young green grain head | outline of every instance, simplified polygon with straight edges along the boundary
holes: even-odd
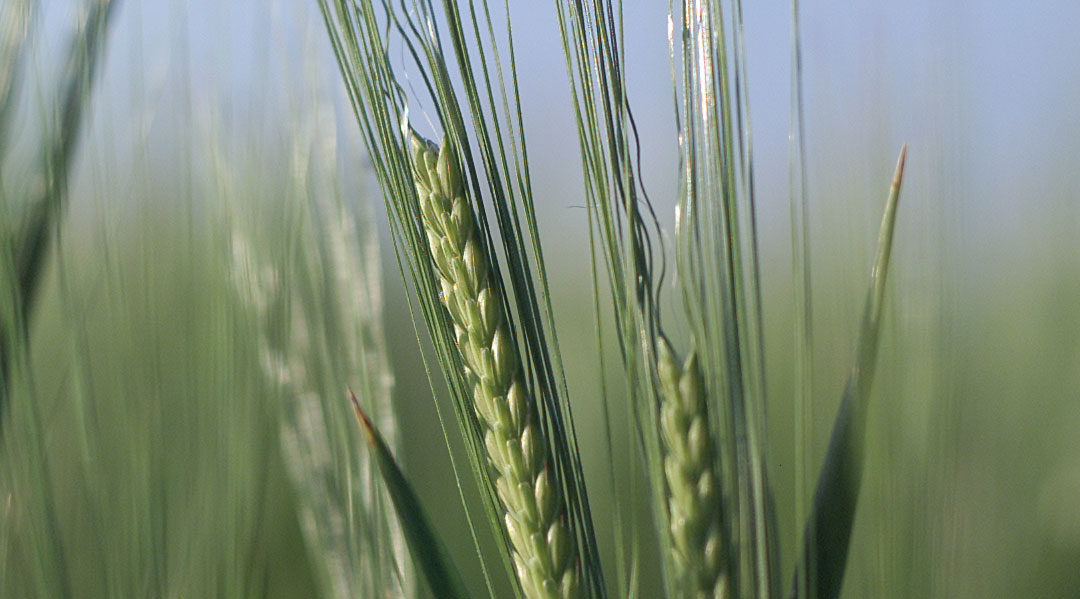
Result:
[[[721,520],[721,490],[715,470],[716,458],[706,410],[706,395],[703,377],[696,354],[692,351],[681,366],[666,342],[661,338],[658,343],[658,372],[661,389],[660,427],[663,450],[670,532],[674,563],[679,578],[675,586],[683,592],[678,596],[698,598],[719,598],[728,596],[724,545]]]
[[[548,441],[540,428],[537,407],[525,383],[517,350],[505,318],[502,295],[493,278],[492,267],[465,189],[453,147],[444,139],[440,147],[409,132],[413,176],[430,252],[441,289],[439,295],[453,322],[454,335],[473,393],[473,406],[483,430],[487,459],[497,472],[495,487],[504,511],[503,518],[512,548],[513,563],[526,598],[567,598],[580,596],[580,570],[575,539],[567,525],[567,508],[549,457]]]

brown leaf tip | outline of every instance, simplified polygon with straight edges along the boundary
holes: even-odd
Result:
[[[374,429],[369,419],[363,410],[354,392],[350,388],[348,391],[350,400],[353,406],[354,412],[361,427],[364,432],[367,439],[370,444],[374,444]]]
[[[897,190],[901,185],[906,158],[907,150],[907,143],[904,143],[901,149],[892,181],[892,187]]]

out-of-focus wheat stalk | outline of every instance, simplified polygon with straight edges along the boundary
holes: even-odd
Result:
[[[235,215],[231,243],[233,283],[259,328],[259,360],[269,383],[281,393],[281,441],[284,458],[297,491],[301,526],[328,597],[409,597],[414,587],[399,526],[375,482],[376,473],[367,452],[358,451],[360,441],[346,397],[347,389],[353,389],[389,443],[394,443],[396,426],[390,404],[392,383],[381,322],[382,311],[377,241],[362,207],[346,205],[340,198],[336,165],[338,159],[332,112],[325,103],[305,117],[292,144],[291,204],[283,209],[287,252],[277,252],[255,241],[259,235],[241,226],[242,216]]]

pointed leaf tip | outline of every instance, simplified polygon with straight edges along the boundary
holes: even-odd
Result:
[[[898,190],[901,186],[906,159],[907,150],[908,146],[906,142],[902,145],[891,185],[894,190]]]
[[[406,538],[406,543],[415,564],[419,567],[434,594],[449,599],[465,599],[468,595],[462,580],[441,540],[427,518],[414,489],[401,470],[388,447],[363,410],[355,394],[350,388],[348,393],[358,422],[366,437],[378,470],[383,479]]]
[[[372,424],[363,410],[354,392],[350,389],[348,389],[349,397],[353,407],[354,413],[365,435],[367,442],[371,445],[375,445],[375,431]]]

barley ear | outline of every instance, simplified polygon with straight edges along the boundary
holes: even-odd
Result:
[[[494,487],[502,507],[504,525],[511,546],[514,567],[525,597],[550,599],[580,597],[580,568],[575,537],[569,528],[566,503],[551,461],[547,438],[540,428],[537,406],[526,385],[516,347],[505,317],[503,298],[466,192],[453,146],[444,139],[440,147],[408,131],[413,174],[423,225],[440,289],[438,294],[453,323],[454,337],[465,369],[464,376],[473,392],[473,408],[481,426],[487,460],[495,470]]]
[[[707,414],[706,394],[702,372],[695,351],[691,352],[682,365],[678,363],[668,343],[661,338],[658,343],[658,372],[661,390],[660,424],[663,449],[670,534],[675,568],[679,578],[675,586],[683,592],[679,596],[698,598],[717,598],[727,596],[727,578],[721,516],[721,490],[716,474],[716,457]]]

